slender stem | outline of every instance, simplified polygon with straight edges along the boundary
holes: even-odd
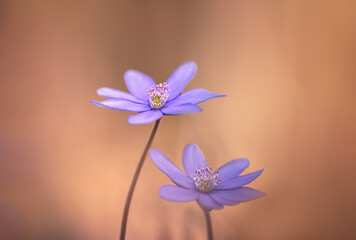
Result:
[[[213,240],[212,224],[211,222],[210,211],[202,207],[202,209],[204,213],[206,221],[207,229],[207,239],[209,240]]]
[[[130,205],[135,187],[141,170],[143,166],[147,153],[152,143],[158,128],[160,121],[160,119],[155,121],[155,123],[145,147],[132,180],[131,185],[129,189],[125,204],[121,225],[120,240],[124,240],[125,238],[127,221]]]

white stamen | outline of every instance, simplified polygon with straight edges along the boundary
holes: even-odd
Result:
[[[155,86],[152,86],[148,91],[147,89],[147,93],[149,97],[150,105],[152,108],[159,109],[163,107],[166,103],[171,92],[168,85],[164,82],[163,84],[161,83]]]
[[[213,190],[218,184],[218,183],[222,181],[222,179],[219,179],[219,174],[218,170],[212,177],[212,167],[205,167],[207,168],[197,169],[195,170],[194,179],[193,177],[197,189],[203,192],[209,192]]]

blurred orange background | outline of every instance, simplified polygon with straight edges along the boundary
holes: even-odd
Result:
[[[137,69],[151,76],[158,82],[163,82],[177,66],[187,60],[195,60],[198,66],[197,75],[186,89],[203,88],[216,93],[227,94],[226,98],[214,99],[199,105],[204,109],[202,113],[163,118],[153,146],[163,152],[182,168],[181,157],[184,146],[191,142],[197,143],[205,154],[209,163],[215,168],[237,157],[248,157],[251,162],[247,172],[265,168],[264,173],[250,186],[267,193],[267,197],[211,213],[215,239],[262,240],[307,239],[356,239],[356,196],[354,174],[356,163],[356,70],[356,20],[356,1],[206,1],[0,1],[0,8],[0,239],[117,239],[126,194],[142,150],[153,125],[131,126],[127,123],[128,113],[95,107],[89,103],[90,99],[101,100],[95,90],[103,86],[126,90],[123,79],[124,72],[129,69]],[[204,216],[196,203],[172,203],[160,199],[157,192],[160,186],[171,181],[147,158],[134,195],[128,222],[127,239],[206,239]]]

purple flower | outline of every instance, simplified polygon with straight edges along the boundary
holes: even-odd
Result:
[[[240,175],[249,165],[248,159],[237,159],[227,163],[212,173],[212,168],[208,166],[204,156],[196,144],[192,143],[185,147],[183,154],[183,164],[186,174],[185,174],[170,160],[163,154],[159,150],[151,149],[149,154],[154,164],[174,182],[178,186],[172,185],[165,185],[160,188],[159,195],[164,199],[177,202],[187,202],[196,200],[203,207],[208,210],[215,209],[222,209],[224,205],[234,205],[243,202],[249,201],[266,195],[258,190],[243,186],[253,181],[262,173],[263,169],[244,175]]]
[[[203,110],[196,105],[211,98],[218,97],[222,97],[227,95],[215,94],[203,89],[195,89],[182,93],[185,87],[195,75],[198,66],[193,62],[185,62],[174,71],[165,83],[156,84],[152,78],[142,73],[135,70],[129,70],[125,73],[124,77],[127,88],[131,94],[111,88],[104,87],[97,90],[98,95],[109,99],[100,102],[91,100],[91,103],[97,106],[123,111],[138,112],[138,114],[129,116],[128,123],[133,124],[147,124],[159,119],[164,115],[175,115],[200,112]]]

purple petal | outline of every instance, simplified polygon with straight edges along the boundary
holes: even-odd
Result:
[[[234,205],[238,204],[234,201],[225,199],[216,194],[217,191],[213,191],[209,193],[210,196],[214,201],[219,203],[223,205]],[[221,191],[223,191],[222,189]]]
[[[143,101],[136,98],[132,95],[126,92],[121,91],[116,89],[106,87],[102,87],[97,90],[97,94],[100,96],[107,98],[111,98],[128,100],[130,101],[142,103],[146,103],[148,101]]]
[[[151,159],[156,166],[164,173],[175,183],[183,187],[191,189],[195,189],[193,183],[188,176],[183,173],[177,166],[162,153],[158,150],[154,149],[151,149],[149,153]]]
[[[176,98],[182,92],[185,87],[195,75],[197,69],[197,65],[193,62],[189,61],[191,62],[186,62],[179,66],[171,75],[167,80],[166,82],[169,87],[171,91],[168,101]]]
[[[162,112],[166,115],[175,115],[184,114],[201,112],[202,110],[201,108],[195,105],[191,104],[183,104],[185,105],[171,106],[166,106],[161,109]]]
[[[193,143],[187,145],[184,150],[183,153],[183,164],[185,171],[189,177],[193,180],[194,178],[194,174],[196,169],[199,169],[204,168],[208,166],[204,156],[203,154],[197,145]]]
[[[220,172],[219,173],[220,179],[226,180],[239,176],[249,165],[249,160],[247,159],[236,159],[227,163],[218,169],[216,170]]]
[[[257,178],[263,171],[263,169],[258,171],[257,171],[244,175],[229,179],[224,181],[224,179],[220,178],[223,180],[213,189],[216,190],[231,189],[238,188],[247,184],[251,182]]]
[[[205,101],[212,98],[219,97],[223,97],[227,95],[214,94],[204,89],[194,89],[186,92],[185,92],[181,95],[175,99],[167,103],[167,106],[173,105],[192,104],[197,104]]]
[[[159,193],[160,197],[161,197],[166,200],[170,201],[181,202],[187,202],[197,200],[199,194],[200,193],[192,189],[188,189],[177,186],[169,185],[165,185],[160,188]]]
[[[223,207],[223,205],[213,200],[209,195],[210,194],[204,193],[200,193],[199,197],[198,198],[198,203],[205,208],[209,210],[216,209],[222,209]]]
[[[144,124],[148,124],[159,119],[163,116],[162,112],[159,110],[150,110],[148,111],[142,112],[138,114],[129,116],[128,119],[128,123],[133,125]]]
[[[146,111],[150,109],[148,105],[145,105],[140,103],[136,103],[128,100],[118,99],[109,99],[101,102],[95,101],[96,100],[91,100],[91,103],[96,106],[103,107],[116,110],[124,111],[137,112],[141,112]]]
[[[239,188],[230,190],[226,190],[214,191],[211,193],[213,197],[217,197],[218,201],[225,205],[233,205],[237,204],[241,202],[244,202],[256,199],[265,196],[265,194],[264,193],[254,189],[247,187],[243,187]]]
[[[148,96],[146,90],[149,90],[152,86],[156,85],[153,79],[147,75],[135,70],[129,70],[125,73],[124,77],[126,85],[131,94],[135,96],[137,98],[146,102],[148,102]]]

